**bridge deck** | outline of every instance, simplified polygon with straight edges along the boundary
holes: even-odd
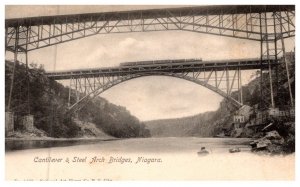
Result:
[[[149,32],[160,31],[185,31],[237,38],[258,41],[274,41],[279,39],[277,34],[282,33],[282,38],[287,38],[295,36],[295,5],[220,5],[218,6],[194,6],[174,8],[167,8],[139,10],[75,14],[33,17],[8,19],[5,20],[5,49],[12,52],[26,52],[63,43],[75,40],[100,34],[119,33]],[[275,25],[276,29],[264,29],[266,24],[271,28]],[[268,37],[261,37],[266,33],[268,33]]]
[[[260,58],[253,58],[249,59],[242,59],[215,61],[188,62],[184,63],[177,63],[155,64],[143,65],[127,66],[123,66],[100,68],[82,69],[63,71],[50,72],[46,72],[46,76],[52,79],[57,80],[64,80],[74,78],[86,77],[101,76],[109,76],[124,75],[145,72],[160,72],[160,71],[177,73],[184,72],[191,72],[199,70],[205,71],[218,70],[223,71],[224,69],[233,70],[240,68],[241,70],[260,69],[262,65],[265,69],[268,65],[268,60],[263,60],[261,64]],[[271,60],[271,64],[275,65],[279,64],[275,60]]]
[[[264,6],[258,5],[227,5],[217,6],[213,6],[198,6],[192,7],[155,9],[142,10],[122,11],[95,13],[78,14],[68,15],[45,16],[39,17],[18,18],[12,19],[5,19],[5,27],[15,27],[23,25],[24,26],[44,25],[51,24],[55,21],[56,24],[66,23],[66,20],[71,23],[72,23],[79,18],[82,21],[86,20],[91,21],[95,21],[92,19],[99,19],[99,17],[109,17],[110,20],[117,20],[121,18],[128,18],[128,15],[139,17],[143,14],[143,18],[151,18],[159,16],[165,16],[166,11],[171,11],[174,16],[184,16],[192,14],[197,15],[215,15],[222,14],[225,12],[228,14],[234,14],[257,13],[265,12],[284,11],[288,11],[295,10],[295,5],[268,5]]]

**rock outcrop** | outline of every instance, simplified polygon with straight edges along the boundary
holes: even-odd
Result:
[[[257,140],[255,140],[249,144],[252,146],[252,151],[257,152],[261,151],[265,151],[269,153],[275,154],[282,153],[283,151],[283,145],[285,142],[284,138],[282,136],[281,137],[277,131],[274,130],[272,131],[267,132],[265,136]]]

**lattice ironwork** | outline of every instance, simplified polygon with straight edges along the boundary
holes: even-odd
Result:
[[[260,22],[260,14],[263,12],[277,12],[283,10],[282,15],[283,38],[291,37],[295,35],[294,15],[294,6],[219,6],[207,7],[195,7],[151,10],[143,10],[123,12],[117,12],[71,15],[66,15],[6,20],[6,49],[12,51],[29,51],[78,39],[98,34],[119,33],[142,32],[159,31],[176,30],[189,31],[238,38],[261,41]],[[15,39],[18,38],[18,43],[15,47]]]
[[[280,11],[269,13],[265,12],[260,14],[261,22],[261,59],[269,59],[268,65],[269,64],[268,68],[264,70],[261,70],[261,108],[266,108],[271,107],[273,108],[277,105],[281,105],[286,102],[282,100],[285,98],[282,95],[284,90],[279,90],[279,82],[278,67],[272,69],[272,65],[271,59],[275,59],[276,61],[280,61],[284,64],[286,71],[285,75],[286,75],[288,83],[288,89],[284,92],[289,92],[290,100],[290,105],[293,106],[294,104],[291,88],[288,66],[286,62],[285,55],[284,36],[284,32],[288,30],[289,26],[295,28],[294,22],[289,22],[289,19],[294,19],[295,15],[285,11]],[[289,16],[288,18],[285,16]]]
[[[261,43],[261,62],[260,66],[261,72],[261,108],[273,107],[281,101],[274,101],[274,89],[278,89],[278,77],[273,81],[274,74],[278,76],[278,70],[274,71],[273,66],[281,60],[285,65],[291,105],[294,103],[290,84],[288,66],[286,64],[284,44],[284,39],[295,36],[295,5],[231,5],[229,6],[205,6],[163,9],[143,10],[139,10],[120,12],[92,13],[88,14],[62,15],[16,19],[9,19],[5,20],[5,49],[14,53],[16,63],[18,53],[24,53],[26,54],[30,51],[99,34],[142,32],[175,30],[188,31],[251,40],[257,41]],[[267,65],[263,64],[267,61]],[[178,72],[173,72],[177,75]]]
[[[184,79],[205,87],[217,93],[230,101],[233,105],[238,107],[242,105],[242,92],[241,71],[249,69],[259,69],[261,66],[268,67],[268,60],[264,60],[261,65],[260,59],[238,59],[236,60],[189,62],[160,64],[140,65],[138,61],[133,63],[137,65],[129,66],[121,66],[108,68],[92,69],[85,69],[68,71],[54,72],[48,72],[46,75],[50,78],[56,80],[70,80],[69,89],[69,107],[70,111],[77,110],[86,104],[91,99],[108,89],[122,82],[141,77],[158,75],[174,77]],[[279,65],[272,60],[272,65]]]
[[[234,106],[238,107],[242,106],[242,102],[238,100],[242,97],[235,98],[231,96],[232,92],[239,90],[240,86],[240,81],[239,70],[231,71],[225,70],[221,72],[213,70],[209,72],[199,72],[201,71],[191,73],[187,72],[178,73],[158,71],[156,72],[148,72],[132,74],[129,74],[121,76],[98,76],[90,77],[74,78],[70,79],[69,98],[69,108],[70,112],[76,111],[86,105],[88,102],[90,100],[112,87],[123,82],[141,77],[150,76],[167,76],[174,77],[187,80],[193,82],[197,84],[205,87],[217,93],[230,101]]]

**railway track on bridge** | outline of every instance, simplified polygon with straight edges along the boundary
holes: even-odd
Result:
[[[271,60],[262,60],[262,61],[258,58],[250,58],[248,59],[222,60],[214,61],[186,62],[171,63],[159,64],[138,64],[131,66],[122,66],[99,68],[81,69],[61,71],[50,72],[46,72],[46,76],[52,79],[57,80],[61,80],[75,78],[83,77],[104,76],[115,76],[131,74],[135,73],[156,72],[170,72],[174,73],[200,71],[208,71],[215,70],[213,71],[235,70],[238,68],[242,70],[261,69],[261,67],[268,68],[269,63],[273,66],[280,64],[275,59]]]

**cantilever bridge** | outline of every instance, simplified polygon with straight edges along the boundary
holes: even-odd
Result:
[[[273,77],[273,73],[276,69],[276,65],[280,63],[285,65],[291,105],[294,103],[289,79],[288,66],[286,62],[284,39],[295,36],[295,6],[289,5],[233,5],[228,6],[202,6],[164,9],[138,10],[129,11],[50,16],[9,19],[5,20],[5,49],[14,53],[14,60],[18,61],[18,54],[25,54],[25,60],[28,65],[27,53],[31,51],[50,46],[79,39],[98,34],[142,32],[180,30],[256,41],[261,44],[260,59],[244,59],[219,62],[175,63],[156,65],[124,67],[125,66],[85,70],[50,73],[46,74],[53,79],[70,79],[70,97],[75,88],[76,99],[70,105],[70,110],[74,110],[78,106],[85,101],[98,95],[105,90],[121,82],[135,78],[153,75],[166,75],[185,79],[206,87],[218,93],[231,101],[238,106],[242,104],[241,80],[241,71],[245,69],[261,69],[261,106],[266,107],[275,107]],[[235,88],[240,92],[239,98],[233,98],[231,94]],[[8,111],[10,107],[10,102],[14,83],[12,75],[12,83],[10,91],[10,98],[8,104]],[[222,81],[226,80],[224,89],[220,87]],[[269,76],[262,76],[263,72]]]

